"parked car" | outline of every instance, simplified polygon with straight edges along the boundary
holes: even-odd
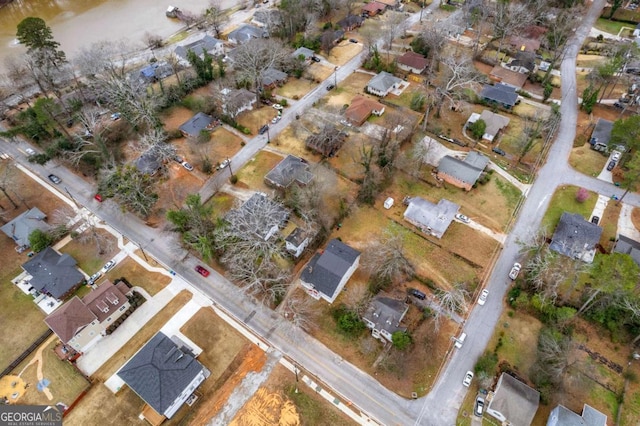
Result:
[[[425,300],[426,296],[426,294],[416,289],[410,289],[409,292],[409,294],[421,300]]]
[[[611,159],[612,161],[616,161],[616,162],[620,160],[621,154],[619,151],[614,150],[613,152],[612,150]]]
[[[504,156],[506,155],[506,152],[503,150],[497,147],[492,148],[492,150],[493,152],[499,155]]]
[[[112,121],[116,121],[120,119],[121,118],[121,114],[118,112],[111,114],[110,118],[111,118]]]
[[[96,194],[94,197],[94,199],[98,201],[98,202],[102,202],[103,201],[103,197],[99,194]]]
[[[225,159],[227,160],[222,161],[217,168],[219,170],[223,169],[229,165],[230,163],[230,159]]]
[[[598,225],[599,221],[599,216],[593,216],[591,219],[591,223]]]
[[[116,262],[114,260],[110,260],[103,266],[102,271],[104,273],[105,273],[111,269],[116,265]]]
[[[614,102],[613,106],[616,108],[623,109],[624,106],[619,102],[617,101],[615,102]]]
[[[270,100],[266,99],[262,99],[261,102],[266,105],[270,105],[273,103]]]
[[[456,214],[455,217],[455,219],[459,220],[461,222],[466,223],[470,223],[470,219],[466,216],[462,214]]]
[[[277,116],[273,118],[271,122],[273,124],[275,124],[279,122],[281,118],[281,116]]]
[[[487,299],[489,292],[487,289],[483,289],[478,299],[478,305],[484,305]]]
[[[482,417],[484,410],[484,404],[485,402],[483,397],[477,395],[474,408],[474,414],[479,417]]]
[[[471,383],[474,376],[474,373],[471,371],[467,371],[463,380],[463,386],[468,387],[469,387]]]
[[[259,130],[259,134],[262,135],[268,131],[269,130],[269,126],[267,125],[263,125]]]
[[[455,339],[455,343],[454,346],[459,349],[463,346],[465,339],[466,341],[467,334],[463,332],[463,333],[459,334],[461,335]]]
[[[59,184],[62,180],[57,176],[53,174],[49,174],[48,177],[49,180],[55,184]]]
[[[181,163],[184,168],[189,171],[193,171],[194,167],[189,163],[185,161]]]
[[[91,285],[95,283],[102,275],[102,271],[99,271],[94,274],[88,279],[87,284]]]
[[[350,37],[349,42],[353,43],[357,43],[359,42],[355,39],[351,38]]]
[[[34,155],[36,155],[36,151],[31,148],[26,148],[25,151],[29,156]]]
[[[331,84],[329,84],[326,88],[327,91],[329,91],[335,88],[335,85]]]
[[[210,274],[210,272],[206,269],[203,267],[199,265],[198,264],[195,268],[196,271],[204,277],[208,277]]]
[[[279,104],[275,103],[277,104],[274,104],[271,106],[277,110],[282,110],[283,108],[283,106]]]
[[[521,264],[516,262],[513,266],[509,273],[509,277],[511,280],[515,280],[518,276],[522,266],[521,265]]]
[[[181,163],[185,160],[180,156],[176,155],[172,157],[173,161],[177,162],[178,163],[183,164]]]
[[[312,62],[313,61],[317,63],[317,62],[321,62],[321,59],[319,57],[313,56],[311,58]]]
[[[616,164],[616,161],[613,161],[613,160],[609,162],[606,169],[608,170],[606,171],[611,171],[615,168]]]

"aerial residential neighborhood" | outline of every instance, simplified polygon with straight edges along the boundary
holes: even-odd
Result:
[[[79,6],[71,2],[0,2],[0,41],[12,40],[0,49],[0,252],[0,414],[48,409],[62,424],[191,425],[457,425],[570,426],[639,425],[640,400],[640,13],[637,0],[541,0],[211,1],[186,0],[172,5],[142,0]]]

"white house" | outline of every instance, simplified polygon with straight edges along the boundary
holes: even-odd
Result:
[[[385,97],[390,92],[395,89],[399,88],[403,81],[389,73],[382,71],[371,79],[366,86],[366,90],[370,93],[381,97]]]

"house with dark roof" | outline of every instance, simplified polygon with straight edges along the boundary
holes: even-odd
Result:
[[[78,352],[84,352],[92,346],[105,335],[107,328],[117,321],[130,307],[127,296],[131,291],[122,281],[115,285],[108,281],[106,281],[81,299],[75,296],[45,318],[44,321],[63,343],[69,346]]]
[[[482,139],[492,143],[500,132],[510,123],[510,119],[508,117],[494,113],[488,110],[483,110],[481,114],[472,113],[464,126],[467,126],[479,120],[483,120],[485,122],[486,126]]]
[[[176,55],[184,61],[188,61],[188,51],[192,51],[201,58],[203,58],[205,52],[213,56],[224,56],[224,46],[222,41],[209,35],[202,36],[202,38],[187,44],[177,46],[174,51]]]
[[[345,117],[353,126],[361,126],[372,114],[374,115],[381,116],[385,110],[385,106],[376,100],[360,95],[356,95],[349,106],[345,111]]]
[[[197,361],[188,348],[180,346],[160,331],[136,353],[117,373],[118,377],[156,412],[167,418],[171,418],[205,379],[210,375],[210,371]]]
[[[365,19],[359,15],[347,15],[343,20],[338,21],[337,25],[340,26],[343,31],[352,31],[357,28],[358,28],[363,24]]]
[[[437,205],[420,197],[411,197],[408,201],[408,206],[404,213],[404,219],[418,228],[425,234],[434,236],[439,239],[443,236],[459,210],[459,205],[445,199],[441,199]]]
[[[242,204],[239,208],[231,210],[225,215],[225,219],[231,227],[234,227],[244,232],[253,234],[266,241],[278,232],[285,225],[289,218],[289,211],[281,204],[268,198],[265,193],[254,193],[249,199]],[[265,213],[256,217],[252,212],[259,211]]]
[[[383,14],[387,7],[388,6],[380,2],[375,1],[371,1],[368,3],[364,4],[361,10],[361,14],[368,17],[373,17],[379,14]]]
[[[499,83],[492,85],[485,85],[479,96],[486,102],[490,104],[502,107],[508,110],[512,109],[515,105],[518,99],[518,95],[515,87]]]
[[[579,214],[574,214],[567,212],[563,212],[552,238],[550,249],[568,257],[580,260],[586,263],[592,263],[596,253],[596,247],[599,243],[602,232],[602,228],[586,220]]]
[[[412,51],[407,51],[401,56],[397,58],[397,64],[399,68],[405,71],[414,73],[415,74],[421,74],[427,68],[428,62],[426,58],[422,55]]]
[[[402,80],[385,71],[382,71],[375,76],[370,80],[365,88],[367,92],[381,97],[385,97],[391,91],[400,87]]]
[[[634,240],[630,238],[623,235],[619,235],[617,241],[616,241],[612,251],[618,253],[626,254],[630,255],[636,264],[640,265],[640,242]]]
[[[135,166],[137,170],[141,173],[146,174],[153,176],[161,167],[161,162],[158,154],[152,150],[148,150],[139,157],[135,162]]]
[[[206,130],[210,131],[214,129],[219,123],[211,116],[201,112],[199,112],[192,117],[178,128],[185,137],[198,137],[201,131]]]
[[[297,226],[285,239],[285,244],[286,250],[290,253],[296,258],[300,256],[311,240],[310,236],[308,232]]]
[[[606,426],[607,422],[607,416],[598,410],[584,403],[582,414],[580,415],[570,410],[562,405],[558,405],[550,412],[547,422],[547,426]]]
[[[529,426],[531,423],[537,411],[539,404],[540,396],[539,392],[506,373],[502,373],[500,377],[493,396],[486,409],[486,413],[497,419],[503,424],[509,424],[515,426]]]
[[[282,16],[281,12],[277,9],[263,9],[255,11],[251,21],[251,23],[259,27],[264,28],[270,33],[276,30],[283,25]]]
[[[262,78],[262,86],[265,88],[272,88],[276,86],[282,85],[287,82],[288,75],[284,72],[274,68],[268,68],[263,71],[261,76]]]
[[[256,95],[244,88],[234,89],[225,88],[220,91],[222,98],[222,110],[224,114],[234,118],[243,112],[252,110],[257,101],[256,99]]]
[[[609,143],[614,122],[602,118],[598,118],[590,139],[591,148],[597,151],[606,152],[609,150]]]
[[[476,151],[470,151],[463,161],[449,155],[445,156],[441,159],[437,169],[437,177],[442,180],[467,191],[471,190],[489,162],[488,158],[482,154]]]
[[[60,254],[51,247],[47,247],[21,266],[31,277],[29,284],[39,292],[50,296],[58,300],[63,300],[75,290],[84,280],[84,276],[76,267],[77,263],[75,259],[67,254]]]
[[[314,176],[309,170],[309,165],[307,161],[292,155],[288,155],[271,170],[266,174],[264,179],[266,184],[272,187],[279,188],[288,188],[292,183],[296,182],[301,185],[306,185],[312,180]]]
[[[29,236],[33,231],[37,229],[47,233],[52,227],[46,223],[46,215],[37,208],[34,207],[22,213],[1,227],[0,228],[7,236],[14,240],[17,246],[21,248],[26,248],[30,247]]]
[[[517,90],[521,89],[527,81],[527,74],[523,74],[519,72],[513,71],[500,65],[496,65],[491,71],[489,75],[489,78],[494,81],[501,84],[513,87]]]
[[[160,80],[168,77],[173,74],[173,70],[169,64],[165,62],[155,62],[144,67],[139,70],[138,76],[143,82],[148,83],[154,83]]]
[[[332,239],[328,244],[324,251],[316,253],[302,271],[300,278],[301,284],[314,299],[318,300],[321,298],[332,304],[344,287],[359,265],[360,252],[356,250],[336,239]]]
[[[245,24],[236,29],[228,34],[228,41],[233,44],[239,45],[247,42],[252,39],[267,38],[268,36],[268,32],[266,29],[260,28],[256,26]]]
[[[292,58],[293,57],[297,59],[301,57],[303,57],[305,61],[310,60],[311,60],[311,58],[315,57],[315,52],[312,50],[308,48],[304,47],[299,47],[299,48],[295,50],[292,54]]]
[[[515,56],[506,66],[508,68],[512,71],[524,74],[529,74],[535,70],[535,54],[530,52],[517,52]]]
[[[393,333],[400,331],[406,331],[406,327],[401,327],[400,324],[404,316],[408,310],[408,305],[402,300],[398,300],[386,297],[376,296],[371,301],[363,317],[363,320],[372,333],[373,337],[380,340],[391,342]]]

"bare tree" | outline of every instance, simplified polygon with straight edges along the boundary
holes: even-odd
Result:
[[[379,21],[375,21],[367,20],[364,25],[359,30],[359,34],[362,39],[364,47],[368,52],[372,52],[375,47],[381,39],[381,35],[382,31],[381,25]]]
[[[143,36],[143,41],[146,46],[150,49],[156,49],[162,47],[163,44],[162,37],[156,34],[153,34],[149,32],[145,32]]]
[[[15,191],[13,188],[16,184],[15,175],[16,167],[12,164],[8,163],[5,164],[0,173],[0,190],[13,206],[16,210],[18,207],[18,205],[9,194],[9,191],[12,191],[15,195]]]
[[[150,152],[154,155],[158,162],[163,163],[167,161],[171,161],[176,155],[176,150],[173,144],[167,142],[167,134],[161,129],[151,129],[141,136],[136,146],[136,150],[141,153]]]
[[[465,288],[463,283],[454,283],[450,290],[439,290],[436,295],[440,308],[449,316],[453,316],[457,314],[465,312],[468,308],[467,304],[467,300],[469,296],[468,292]]]
[[[211,0],[208,7],[205,11],[203,15],[203,19],[205,26],[214,31],[216,38],[220,38],[221,32],[225,24],[229,21],[229,17],[225,10],[223,9],[222,5],[221,0]]]
[[[393,40],[398,37],[398,35],[406,31],[406,26],[404,14],[397,12],[387,12],[385,22],[382,26],[382,39],[384,42],[384,47],[387,52],[387,62],[390,62],[390,54],[393,48]]]
[[[577,24],[577,18],[581,15],[576,8],[561,11],[549,26],[547,26],[548,30],[543,40],[544,45],[551,54],[550,64],[545,74],[542,84],[546,84],[551,78],[551,73],[557,63],[564,53],[564,49],[568,40]]]
[[[337,152],[342,146],[346,138],[346,134],[338,129],[334,124],[326,124],[319,132],[308,137],[305,143],[307,147],[319,153],[325,157],[331,157],[337,153]]]
[[[381,238],[370,243],[369,247],[363,257],[363,265],[367,271],[371,274],[394,283],[398,283],[408,277],[412,277],[415,271],[413,264],[406,258],[404,247],[404,242],[402,235],[385,231]]]
[[[305,294],[301,296],[295,296],[286,299],[281,308],[285,316],[293,325],[302,329],[303,330],[308,332],[315,328],[316,324],[312,318],[315,300]]]
[[[496,56],[496,60],[500,60],[500,55],[505,38],[515,34],[520,30],[531,23],[533,17],[528,7],[521,3],[510,2],[507,0],[499,0],[495,2],[494,17],[494,39],[499,40]]]
[[[450,56],[443,59],[442,64],[446,66],[441,80],[436,86],[436,115],[439,116],[441,108],[445,100],[447,99],[452,105],[458,97],[460,89],[472,87],[475,84],[485,80],[485,76],[476,70],[472,63],[471,58],[464,56]]]

